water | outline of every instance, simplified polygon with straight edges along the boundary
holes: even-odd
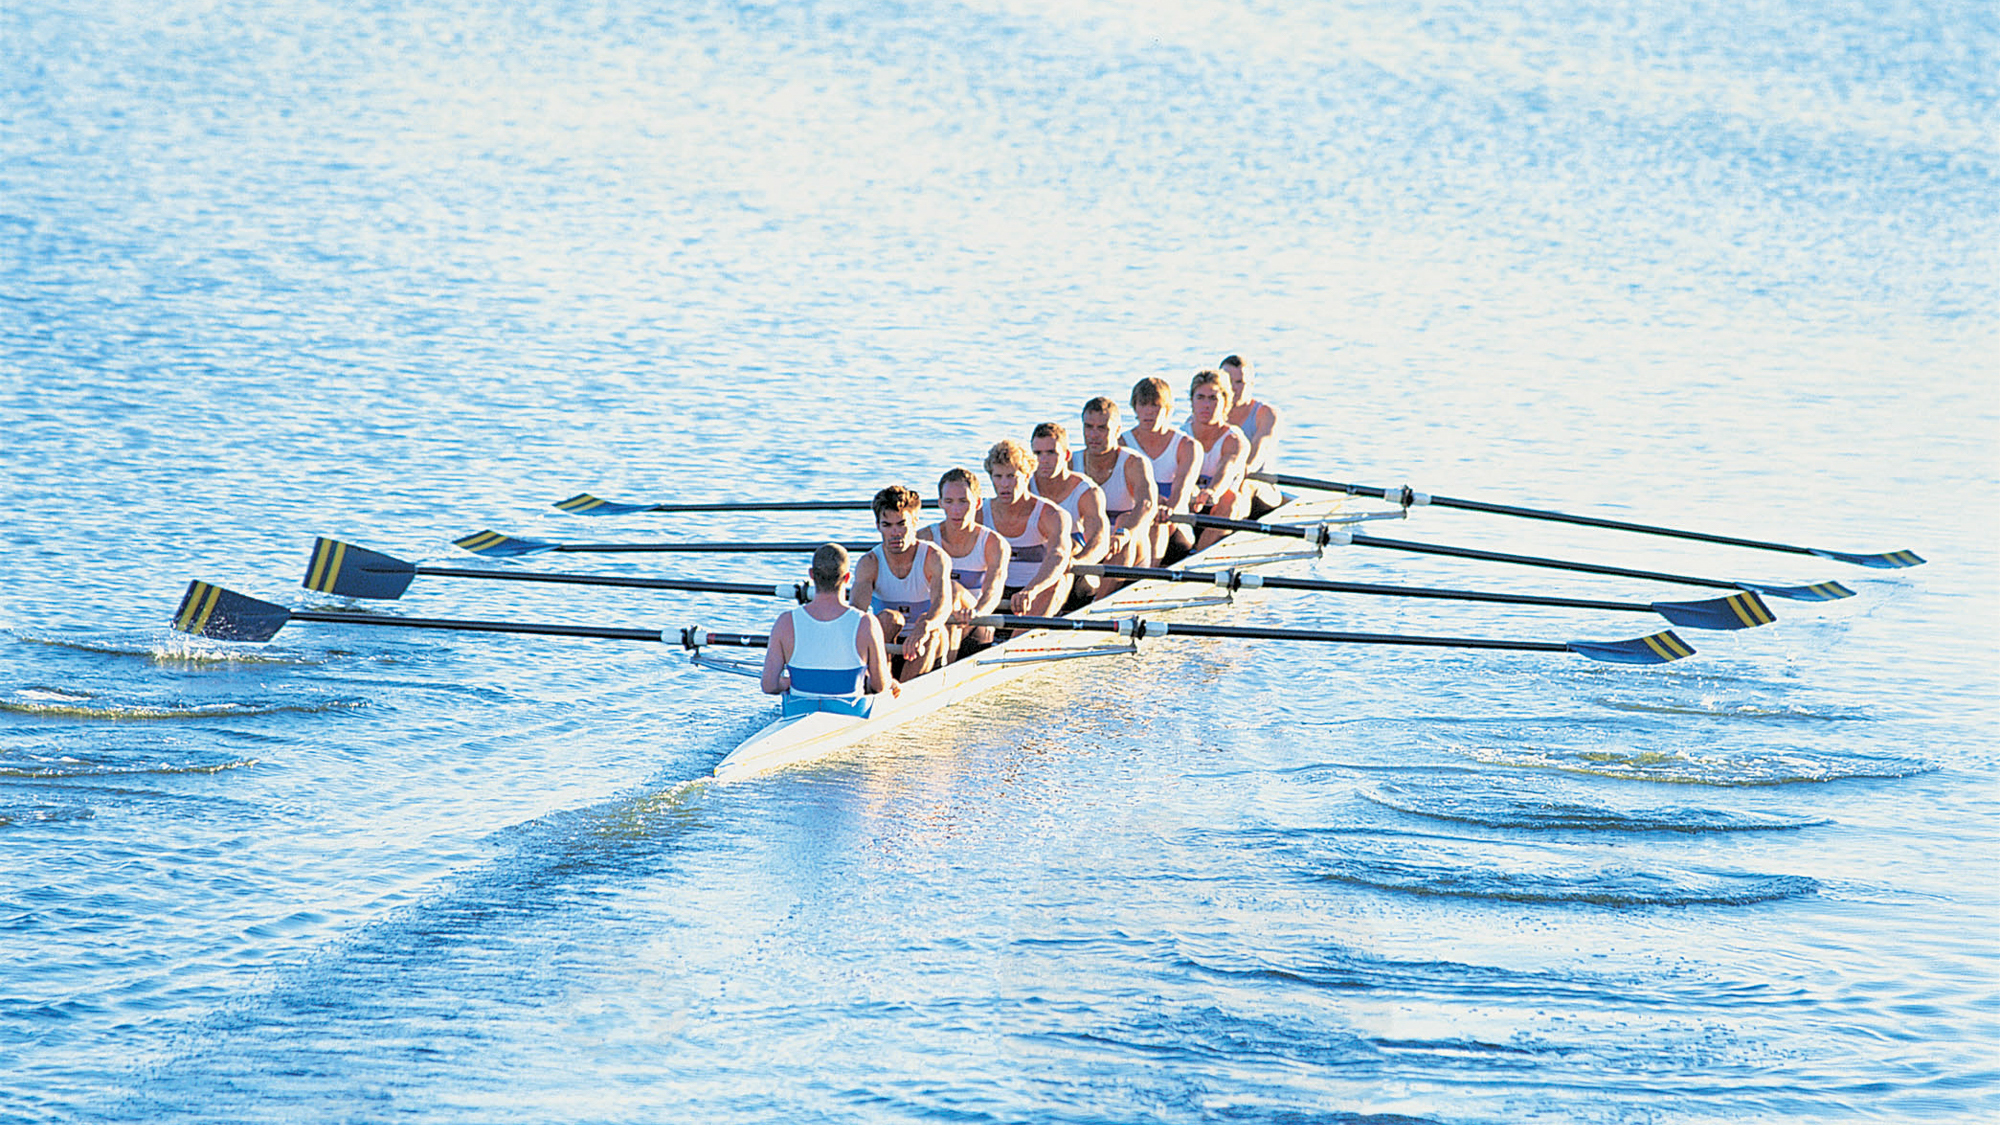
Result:
[[[1995,18],[1983,5],[1335,6],[1014,3],[881,5],[15,4],[0,14],[0,326],[7,544],[0,561],[0,1117],[9,1120],[1432,1120],[1436,1121],[1977,1120],[1995,1113],[1996,760]],[[1774,604],[1775,628],[1686,635],[1698,658],[1650,671],[1535,656],[1163,640],[1130,663],[1030,678],[819,767],[725,788],[697,781],[766,714],[745,681],[699,673],[659,646],[293,625],[268,647],[192,641],[164,628],[188,578],[295,604],[313,535],[460,566],[449,539],[485,527],[560,539],[861,536],[857,521],[723,517],[587,521],[546,506],[580,489],[622,499],[863,495],[889,479],[920,483],[1088,397],[1237,351],[1257,359],[1295,471],[1846,549],[1917,549],[1931,564],[1896,572],[1433,510],[1383,534],[1762,581],[1846,581],[1854,600]],[[762,630],[768,602],[421,579],[390,613]],[[1637,636],[1647,618],[1268,592],[1228,619],[1309,627],[1559,639]],[[1350,549],[1298,574],[1648,601],[1685,589]],[[611,573],[789,579],[795,559],[566,556],[532,565]]]

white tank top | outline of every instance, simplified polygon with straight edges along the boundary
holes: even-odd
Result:
[[[1030,494],[1036,503],[1029,516],[1023,533],[1018,536],[1003,536],[1009,544],[1011,553],[1004,582],[1006,589],[1016,589],[1028,585],[1034,578],[1045,558],[1046,546],[1040,526],[1044,507],[1057,507],[1044,498]],[[998,533],[992,514],[992,500],[988,499],[981,502],[981,522]]]
[[[1114,520],[1132,510],[1138,504],[1126,478],[1126,467],[1133,459],[1141,464],[1149,482],[1152,478],[1151,463],[1142,456],[1125,447],[1116,447],[1117,457],[1107,478],[1098,483],[1104,493],[1108,519]],[[1072,469],[1088,477],[1084,451],[1078,450],[1072,456]]]
[[[792,694],[815,698],[861,698],[865,684],[865,666],[858,652],[858,637],[863,618],[859,610],[849,607],[832,621],[822,622],[808,614],[804,605],[789,610],[794,636],[793,652],[786,666]]]
[[[871,612],[893,609],[903,614],[906,626],[930,612],[933,605],[930,588],[925,578],[926,552],[936,549],[935,545],[919,538],[908,574],[900,577],[891,572],[884,548],[878,544],[867,553],[876,559],[876,576],[871,597]]]
[[[1176,465],[1179,446],[1183,440],[1194,444],[1196,463],[1203,461],[1204,453],[1200,443],[1181,430],[1169,430],[1172,437],[1159,457],[1148,458],[1160,499],[1165,500],[1170,497],[1177,482]],[[1122,436],[1120,443],[1138,452],[1142,457],[1146,454],[1134,435],[1134,431],[1128,430]]]
[[[1070,517],[1073,541],[1080,547],[1085,541],[1085,534],[1082,528],[1081,515],[1081,502],[1090,491],[1102,492],[1098,485],[1085,474],[1078,474],[1081,482],[1072,489],[1067,498],[1056,502]],[[1031,476],[1031,488],[1035,482]]]
[[[975,596],[983,594],[988,577],[985,552],[989,539],[997,534],[991,527],[976,523],[973,545],[965,556],[955,555],[945,546],[941,523],[933,528],[934,541],[944,553],[953,579]]]
[[[1254,462],[1246,464],[1245,472],[1269,471],[1276,462],[1278,442],[1274,437],[1266,445]],[[1240,428],[1249,444],[1253,445],[1263,431],[1259,420],[1266,416],[1265,410],[1259,409],[1252,411]]]
[[[1222,458],[1221,450],[1223,442],[1218,440],[1214,448],[1206,450],[1200,461],[1197,486],[1203,488],[1210,487],[1221,466]],[[1243,437],[1243,431],[1233,425],[1225,423],[1224,430],[1235,432],[1239,437]],[[1190,428],[1187,432],[1190,440],[1197,440],[1197,450],[1203,449],[1198,440],[1194,438],[1191,429],[1193,424],[1191,420],[1184,425]]]

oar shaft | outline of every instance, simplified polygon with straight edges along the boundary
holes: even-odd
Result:
[[[808,512],[863,511],[871,510],[872,500],[856,500],[852,501],[791,501],[745,502],[716,501],[712,502],[664,503],[647,506],[647,512],[674,513],[753,512]],[[936,500],[925,500],[923,506],[936,508]]]
[[[556,544],[545,549],[554,551],[598,553],[661,553],[684,552],[713,553],[797,553],[810,554],[825,542],[722,541],[718,542],[657,543]],[[875,543],[844,543],[845,547],[852,552],[869,550]]]
[[[1178,635],[1217,638],[1286,640],[1337,643],[1362,643],[1547,652],[1570,652],[1568,643],[1438,637],[1411,635],[1356,633],[1239,626],[1217,626],[1146,619],[1126,621],[1061,617],[1032,617],[1007,614],[975,619],[973,623],[1005,628],[1118,633],[1141,638],[1165,635]]]
[[[1590,563],[1574,562],[1475,549],[1375,537],[1356,533],[1351,541],[1354,545],[1484,561],[1488,561],[1654,581],[1734,590],[1740,588],[1737,583],[1724,580],[1657,572]]]
[[[302,610],[290,613],[291,620],[342,624],[474,632],[506,633],[639,641],[661,643],[665,640],[659,630],[451,619],[408,618],[398,616]]]
[[[1264,588],[1416,598],[1648,613],[1654,612],[1654,607],[1646,604],[1550,596],[1387,585],[1258,575],[1254,584]],[[1121,580],[1153,580],[1215,584],[1229,573],[1177,569],[1104,565],[1074,568],[1083,573],[1098,573]]]
[[[600,575],[582,575],[547,572],[523,572],[487,569],[420,566],[413,571],[418,575],[428,576],[579,585],[778,597],[797,596],[799,584],[758,584],[697,580],[669,579]]]

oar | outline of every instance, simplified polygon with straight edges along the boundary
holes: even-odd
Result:
[[[348,597],[379,599],[399,599],[416,576],[425,576],[598,586],[773,597],[806,602],[811,595],[807,582],[759,584],[714,581],[455,568],[419,565],[350,544],[319,537],[301,585],[318,592]]]
[[[289,621],[300,621],[403,628],[540,635],[690,645],[688,631],[449,619],[411,618],[380,614],[294,610],[196,580],[190,584],[176,613],[172,628],[185,633],[218,640],[256,642],[268,641]],[[765,647],[768,638],[752,634],[711,634],[703,632],[705,644]]]
[[[508,536],[496,531],[487,530],[454,540],[455,545],[472,553],[488,557],[515,557],[546,552],[578,552],[611,553],[623,552],[790,553],[810,554],[824,542],[782,542],[760,541],[669,543],[563,543]],[[851,551],[863,551],[875,546],[873,542],[843,543]]]
[[[1425,494],[1404,486],[1388,488],[1351,484],[1286,474],[1258,472],[1247,476],[1283,486],[1375,497],[1405,506],[1429,505],[1563,523],[1671,537],[1755,549],[1808,555],[1870,568],[1889,569],[1917,566],[1926,561],[1908,549],[1882,553],[1852,553],[1700,532],[1537,509]]]
[[[1595,610],[1655,613],[1679,626],[1716,630],[1736,630],[1769,624],[1776,618],[1757,594],[1746,590],[1726,597],[1701,601],[1636,603],[1548,596],[1385,585],[1261,575],[1233,569],[1213,571],[1106,565],[1083,565],[1072,567],[1074,573],[1125,580],[1143,579],[1210,584],[1233,589],[1261,588],[1484,602]]]
[[[1741,581],[1715,579],[1633,569],[1383,538],[1317,525],[1270,524],[1202,515],[1175,514],[1169,517],[1173,522],[1305,539],[1319,546],[1348,545],[1382,548],[1445,556],[1566,570],[1712,588],[1749,590],[1764,595],[1804,601],[1825,601],[1854,597],[1854,591],[1835,581],[1806,586],[1782,586]]]
[[[596,516],[611,516],[642,513],[782,512],[866,511],[871,509],[872,501],[725,501],[643,504],[608,501],[587,493],[579,494],[554,503],[554,507],[572,514]],[[936,507],[935,500],[925,500],[924,507]]]
[[[974,618],[971,624],[996,628],[1090,631],[1114,633],[1136,639],[1166,635],[1357,644],[1371,644],[1573,653],[1601,661],[1632,664],[1660,664],[1692,656],[1694,649],[1670,630],[1635,639],[1605,642],[1584,641],[1554,642],[1452,638],[1415,635],[1334,632],[1311,630],[1203,625],[1140,619],[1111,620],[999,615]]]

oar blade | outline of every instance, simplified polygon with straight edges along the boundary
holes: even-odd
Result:
[[[454,540],[454,545],[475,554],[487,557],[508,558],[536,554],[557,549],[558,543],[508,536],[494,530],[486,530]]]
[[[1836,581],[1803,586],[1783,586],[1744,582],[1734,583],[1739,587],[1762,595],[1800,601],[1830,601],[1854,597],[1856,592]]]
[[[1716,630],[1736,630],[1766,625],[1775,621],[1775,615],[1755,592],[1746,591],[1723,598],[1686,602],[1652,602],[1650,608],[1672,623],[1683,627]]]
[[[1814,548],[1810,552],[1816,556],[1849,564],[1878,569],[1896,569],[1922,565],[1927,561],[1909,550],[1872,554],[1850,553]]]
[[[320,536],[316,540],[312,556],[301,584],[307,589],[338,596],[374,599],[397,599],[405,592],[416,574],[416,565],[383,554]]]
[[[1614,663],[1650,665],[1667,663],[1691,656],[1695,650],[1670,629],[1644,637],[1627,640],[1606,642],[1574,641],[1568,643],[1567,648],[1573,652],[1595,660]]]
[[[177,631],[212,639],[235,641],[263,642],[274,636],[293,615],[286,607],[256,599],[202,581],[191,581],[177,611],[172,626]]]
[[[653,510],[651,505],[623,503],[608,501],[586,493],[581,493],[554,503],[555,508],[573,514],[595,516],[611,516],[631,514]]]

